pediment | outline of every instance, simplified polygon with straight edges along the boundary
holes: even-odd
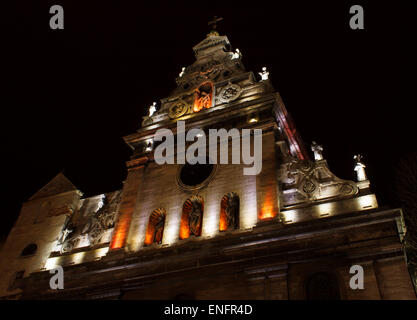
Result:
[[[51,196],[66,192],[72,191],[76,191],[78,190],[71,182],[63,173],[60,173],[56,176],[48,183],[31,197],[30,196],[29,200],[32,200]]]

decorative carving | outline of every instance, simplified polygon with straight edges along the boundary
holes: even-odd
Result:
[[[88,239],[88,245],[94,245],[100,242],[105,231],[114,227],[117,210],[120,201],[121,191],[117,191],[112,193],[101,199],[103,202],[100,208],[100,202],[98,202],[98,210],[89,212],[85,214],[84,210],[90,207],[87,202],[77,211],[72,216],[68,217],[58,241],[61,245],[61,253],[66,253],[70,252],[84,242],[85,239]]]
[[[170,107],[168,116],[172,119],[180,117],[185,114],[188,110],[189,106],[185,101],[181,100],[180,100]]]
[[[318,162],[299,160],[290,156],[281,166],[279,179],[282,184],[283,194],[283,202],[284,206],[292,206],[308,202],[313,202],[328,199],[346,197],[352,196],[358,192],[358,188],[354,182],[340,179],[333,174],[329,169],[325,160]]]
[[[230,83],[222,89],[219,95],[219,100],[224,103],[227,103],[236,100],[240,95],[242,91],[242,88],[236,84],[232,84]]]
[[[316,185],[309,180],[308,180],[304,183],[303,190],[303,191],[307,193],[311,193],[316,189]]]

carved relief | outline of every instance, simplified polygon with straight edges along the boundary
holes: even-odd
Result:
[[[281,166],[279,178],[283,191],[282,197],[284,206],[291,206],[304,203],[308,203],[328,199],[352,196],[358,192],[357,186],[354,182],[340,179],[333,174],[329,169],[325,160],[319,162],[305,161],[300,160],[290,157]]]
[[[121,191],[117,191],[112,193],[106,194],[102,202],[94,203],[96,209],[90,207],[92,206],[90,199],[85,199],[82,206],[75,213],[68,217],[58,241],[61,246],[61,253],[66,253],[70,252],[75,248],[83,246],[89,246],[101,243],[104,232],[114,227],[117,210],[120,200]]]
[[[169,112],[169,117],[172,119],[180,117],[185,114],[188,110],[189,106],[185,101],[181,100],[180,100],[170,107]]]
[[[228,85],[221,90],[219,96],[219,100],[224,103],[227,103],[235,100],[240,96],[242,89],[241,87],[236,84],[233,84],[229,83]]]

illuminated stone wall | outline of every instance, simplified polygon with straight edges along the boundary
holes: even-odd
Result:
[[[1,251],[0,266],[0,296],[5,295],[10,295],[20,292],[20,290],[8,290],[9,286],[13,280],[15,274],[19,271],[24,271],[25,278],[32,272],[38,271],[45,267],[50,254],[53,250],[66,219],[66,212],[63,208],[71,207],[73,208],[77,207],[80,197],[80,193],[76,191],[71,191],[64,193],[49,197],[32,200],[23,204],[20,214],[5,243]],[[37,244],[37,250],[35,254],[24,257],[20,256],[23,249],[31,243]]]
[[[251,175],[243,175],[243,168],[248,166],[244,164],[216,164],[215,173],[210,182],[204,187],[198,190],[187,190],[179,186],[177,178],[181,165],[161,165],[151,162],[142,170],[143,175],[140,179],[144,182],[138,186],[139,190],[128,238],[128,249],[134,251],[141,249],[144,245],[145,235],[149,216],[155,208],[164,208],[167,213],[163,237],[162,246],[196,240],[200,240],[219,235],[219,223],[221,199],[226,194],[233,191],[240,197],[240,230],[251,229],[257,222],[261,212],[267,210],[277,216],[278,211],[275,172],[276,171],[275,160],[274,138],[271,131],[263,136],[263,169],[261,174],[257,176]],[[185,240],[179,240],[180,222],[184,202],[194,194],[204,198],[204,208],[201,237],[192,236]],[[229,148],[229,159],[231,159],[231,148]]]

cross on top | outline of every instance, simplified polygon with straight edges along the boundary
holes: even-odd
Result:
[[[221,17],[214,16],[213,20],[209,21],[208,23],[209,27],[211,25],[213,25],[213,31],[216,30],[217,26],[217,22],[221,21],[222,20],[224,19]]]

